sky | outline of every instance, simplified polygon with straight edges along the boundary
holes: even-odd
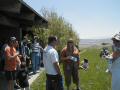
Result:
[[[110,38],[115,34],[120,32],[120,0],[23,0],[35,10],[39,13],[40,13],[41,8],[46,8],[51,10],[52,9],[56,11],[58,15],[64,17],[66,21],[72,24],[73,28],[78,34],[81,39],[97,39]]]

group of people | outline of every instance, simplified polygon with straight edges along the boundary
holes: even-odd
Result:
[[[25,64],[25,61],[24,60],[20,61],[22,60],[20,59],[24,57],[17,51],[18,46],[18,42],[15,37],[10,37],[10,38],[4,49],[4,52],[5,56],[4,54],[5,58],[4,56],[5,60],[5,64],[4,68],[6,79],[8,83],[8,90],[14,90],[15,87],[18,86],[17,80],[19,81],[19,85],[20,85],[22,90],[24,90],[24,88],[28,88],[26,89],[29,90],[29,84],[27,78],[27,73],[25,69],[26,69],[25,67],[26,65],[22,63],[24,62]],[[16,79],[17,72],[18,72],[20,76],[21,77]],[[19,78],[23,78],[21,79],[26,78],[22,81],[19,80],[22,80]],[[22,71],[24,72],[21,72]]]
[[[31,42],[30,41],[27,36],[24,36],[24,39],[19,43],[17,39],[15,38],[17,37],[10,37],[8,41],[9,42],[7,42],[2,46],[1,53],[0,65],[2,66],[1,69],[2,67],[1,71],[4,72],[5,72],[5,76],[8,83],[8,90],[20,89],[21,87],[21,90],[30,90],[29,85],[28,78],[28,74],[29,76],[30,71],[34,73],[33,74],[37,73],[37,72],[40,68],[41,61],[42,57],[41,59],[41,54],[43,49],[42,48],[38,42],[38,37],[36,36],[34,36],[33,43]],[[31,67],[31,71],[30,69]]]
[[[67,90],[70,90],[72,81],[74,82],[76,86],[76,90],[81,90],[80,86],[79,73],[80,57],[80,53],[77,47],[75,46],[73,38],[66,41],[67,42],[65,47],[62,49],[60,54],[57,53],[56,47],[59,43],[59,41],[57,37],[55,36],[49,36],[48,39],[48,45],[43,49],[39,44],[37,41],[37,37],[35,36],[32,45],[28,44],[28,39],[26,36],[24,39],[21,43],[21,52],[20,50],[18,42],[16,38],[11,36],[8,43],[4,45],[4,51],[5,67],[4,65],[5,75],[8,82],[8,90],[14,90],[14,88],[18,83],[21,88],[21,90],[30,90],[29,86],[28,77],[29,72],[27,66],[28,68],[31,62],[32,64],[32,70],[34,74],[39,70],[40,66],[40,64],[41,50],[43,54],[43,63],[45,68],[46,74],[46,90],[64,90],[64,81],[67,88]],[[118,34],[116,34],[112,39],[113,43],[112,50],[113,48],[112,54],[105,55],[104,57],[110,61],[112,62],[110,67],[109,70],[111,72],[112,76],[112,90],[120,90],[120,46],[120,33]],[[88,68],[88,59],[85,58],[83,63],[81,67],[85,70]],[[63,65],[63,74],[61,73],[60,66],[60,61]],[[16,77],[16,72],[17,74],[17,80]],[[29,45],[30,47],[31,45],[31,51],[30,49]],[[63,75],[65,76],[64,77],[64,79],[63,79]]]
[[[75,47],[74,42],[72,39],[70,39],[67,41],[67,45],[62,49],[60,56],[58,54],[57,49],[56,51],[56,46],[59,44],[58,39],[56,36],[50,36],[48,39],[48,45],[45,47],[43,55],[43,61],[46,73],[46,90],[64,90],[63,80],[64,81],[60,68],[59,60],[59,56],[61,60],[61,63],[63,63],[63,68],[65,80],[65,84],[67,88],[67,90],[68,90],[72,89],[70,87],[73,79],[73,83],[77,84],[76,85],[76,90],[81,90],[80,87],[79,72],[78,73],[79,65],[79,60],[80,62],[79,54],[79,50]]]
[[[63,76],[62,76],[59,64],[59,58],[58,54],[56,50],[56,46],[58,45],[58,41],[57,37],[53,36],[52,36],[48,38],[48,46],[43,50],[45,51],[44,53],[43,60],[46,72],[46,90],[64,90],[63,81],[64,81],[67,88],[67,90],[70,90],[71,80],[72,82],[71,78],[73,79],[73,83],[77,84],[76,85],[76,90],[81,90],[80,87],[79,73],[78,71],[80,60],[79,56],[79,52],[77,48],[75,47],[74,42],[72,39],[70,39],[67,41],[67,45],[63,48],[60,55],[60,59],[62,60],[63,66],[63,72],[65,79],[63,80]],[[109,72],[111,72],[112,78],[112,90],[120,90],[120,33],[118,34],[117,34],[113,37],[112,38],[113,43],[112,48],[113,49],[111,54],[110,55],[107,51],[107,55],[104,55],[104,59],[105,57],[111,64],[109,68]],[[86,59],[84,59],[84,66],[87,66],[88,68],[88,60]]]

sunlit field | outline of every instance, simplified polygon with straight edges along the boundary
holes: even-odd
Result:
[[[96,48],[92,48],[90,49],[86,49],[85,52],[82,53],[80,57],[82,62],[83,58],[85,58],[89,59],[89,69],[86,71],[85,71],[81,69],[79,70],[80,74],[79,76],[80,78],[80,85],[82,90],[111,90],[111,76],[110,74],[105,72],[105,71],[107,67],[107,61],[102,59],[99,57],[100,49]],[[32,90],[45,90],[45,73],[43,72],[32,85],[32,87],[31,85]],[[71,90],[72,90],[76,87],[75,86],[73,83],[71,86]],[[62,65],[61,68],[62,70]],[[66,86],[65,89],[66,90]]]

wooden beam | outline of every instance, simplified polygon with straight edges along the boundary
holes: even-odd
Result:
[[[26,12],[19,13],[21,14],[7,12],[0,12],[2,14],[4,14],[4,16],[7,16],[14,19],[19,20],[25,20],[32,21],[33,23],[35,16],[35,14],[31,12],[28,12],[24,13]],[[19,21],[18,20],[18,22],[19,22]]]
[[[33,21],[23,20],[19,20],[20,26],[23,27],[32,27],[34,23]]]
[[[41,25],[43,27],[47,28],[48,24],[48,22],[47,22],[40,17],[36,16],[35,18],[34,25]]]
[[[16,13],[20,13],[21,7],[21,3],[17,0],[0,0],[0,11],[9,12]]]
[[[34,21],[35,15],[34,13],[30,12],[21,12],[20,16],[18,17],[21,19],[29,20]]]
[[[9,25],[17,21],[17,24],[26,25],[26,26],[28,25],[30,26],[36,24],[42,25],[43,24],[47,24],[47,20],[46,20],[42,17],[34,10],[22,0],[0,0],[0,13],[4,15],[2,17],[0,20],[3,19],[4,21],[5,22],[0,21],[1,24],[7,24]],[[16,23],[15,26],[17,26]],[[8,22],[13,22],[11,23]],[[15,25],[10,25],[13,26]]]
[[[18,22],[14,20],[1,15],[0,16],[0,25],[8,26],[17,28],[18,26],[19,28],[19,23]]]

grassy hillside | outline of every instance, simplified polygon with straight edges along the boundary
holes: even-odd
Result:
[[[82,83],[80,83],[82,90],[111,90],[111,75],[107,73],[105,73],[105,71],[107,67],[107,61],[103,60],[100,59],[99,56],[100,49],[94,48],[90,49],[86,49],[85,52],[84,51],[81,55],[81,60],[82,62],[83,58],[88,58],[89,60],[89,69],[86,71],[80,69],[79,71],[80,73],[80,82]],[[39,78],[34,82],[32,86],[31,85],[32,90],[45,90],[45,73],[44,73],[39,76],[41,77],[37,77]],[[71,88],[72,87],[73,88],[76,86],[72,84]]]
[[[105,73],[105,71],[107,67],[107,62],[105,60],[101,60],[99,57],[99,54],[100,50],[98,49],[88,49],[86,52],[81,55],[81,59],[83,59],[85,57],[89,59],[89,62],[90,66],[88,71],[86,71],[80,70],[81,87],[83,90],[112,90],[110,89],[111,83],[111,76],[107,73]]]

